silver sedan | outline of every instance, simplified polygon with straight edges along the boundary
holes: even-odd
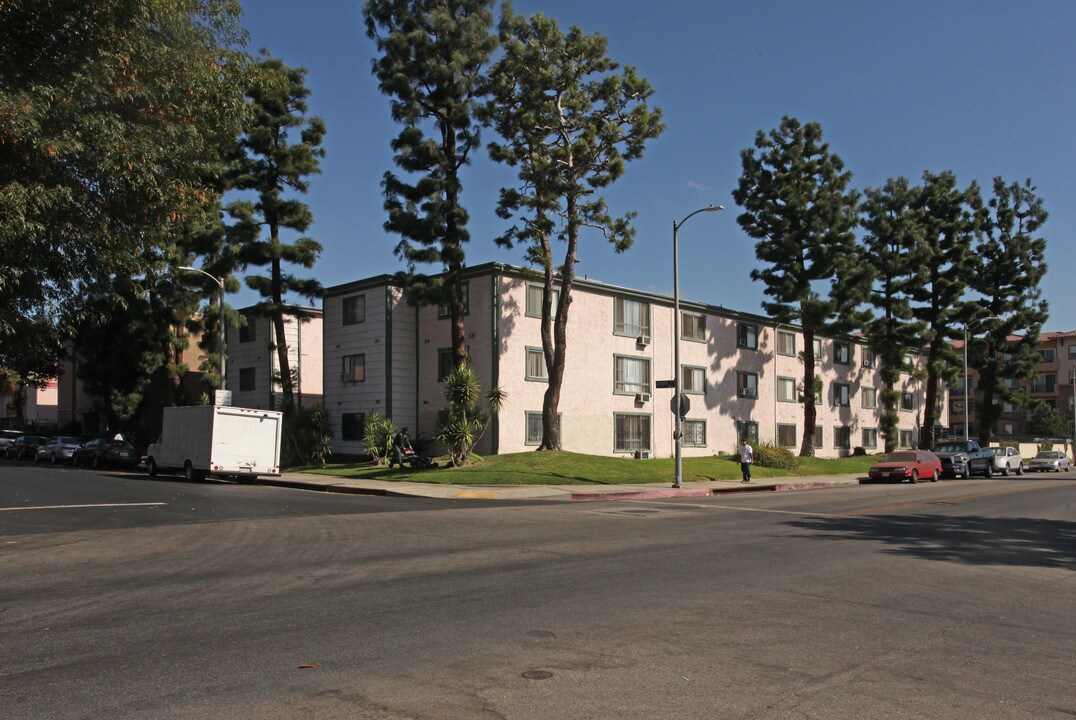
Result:
[[[1028,469],[1030,471],[1039,471],[1043,472],[1047,471],[1060,472],[1070,470],[1070,461],[1065,453],[1058,451],[1040,451],[1036,455],[1030,462]]]

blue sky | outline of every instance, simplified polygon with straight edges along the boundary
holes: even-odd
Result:
[[[924,171],[953,171],[962,187],[974,180],[988,189],[996,175],[1010,182],[1031,178],[1051,215],[1043,229],[1049,268],[1041,289],[1051,308],[1044,330],[1076,329],[1076,286],[1066,269],[1076,267],[1076,76],[1076,3],[1066,0],[1038,0],[1022,3],[981,0],[875,3],[856,1],[707,2],[699,0],[515,0],[517,14],[541,13],[609,38],[609,57],[636,68],[656,88],[653,103],[662,107],[667,129],[605,194],[613,214],[637,211],[635,246],[625,254],[615,255],[599,235],[584,237],[578,273],[615,285],[672,295],[672,222],[710,203],[726,205],[726,212],[694,216],[679,232],[681,297],[760,314],[764,287],[748,278],[755,265],[754,244],[738,227],[732,194],[740,174],[740,150],[752,146],[756,132],[777,127],[783,115],[821,124],[826,140],[851,171],[855,188],[880,187],[888,178],[904,176],[917,183]],[[392,252],[398,238],[385,234],[380,180],[393,167],[389,142],[399,131],[369,69],[375,49],[363,32],[360,0],[244,0],[243,25],[250,31],[252,50],[264,47],[287,64],[306,68],[311,112],[324,118],[328,129],[321,175],[313,178],[306,199],[316,220],[308,234],[325,247],[313,274],[327,287],[403,268]],[[478,152],[464,175],[464,199],[471,217],[467,261],[521,263],[521,256],[492,245],[505,224],[493,214],[499,187],[513,183],[512,170],[495,164]],[[248,292],[230,300],[240,306],[255,300]]]

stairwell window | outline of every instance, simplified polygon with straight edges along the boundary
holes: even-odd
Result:
[[[796,350],[795,334],[788,331],[778,331],[777,336],[777,352],[782,355],[789,356],[795,356]]]
[[[346,383],[365,382],[365,354],[355,354],[343,356],[342,380]]]
[[[348,325],[361,323],[365,321],[365,295],[356,295],[358,296],[345,297],[342,302],[343,320],[343,325]]]

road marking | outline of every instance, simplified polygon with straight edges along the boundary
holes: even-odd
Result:
[[[673,504],[650,501],[634,500],[626,501],[641,504],[653,504],[666,507],[685,507],[712,508],[753,512],[780,514],[800,515],[822,517],[837,517],[836,515],[824,513],[817,513],[802,511],[791,511],[735,506],[718,505],[698,503],[677,503]]]
[[[134,507],[157,506],[162,506],[168,504],[163,502],[155,502],[151,503],[120,503],[98,504],[64,505],[38,506],[12,507],[0,508],[0,511],[44,510],[47,509],[71,509],[94,508],[121,507]]]
[[[1048,485],[1039,485],[990,491],[939,499],[952,504],[967,500],[974,500],[1007,495],[1030,491],[1054,489],[1072,486],[1066,484],[1055,483]],[[929,500],[924,499],[917,502],[909,502],[840,513],[835,517],[849,517],[886,512],[893,510],[903,510],[939,502],[939,500]]]

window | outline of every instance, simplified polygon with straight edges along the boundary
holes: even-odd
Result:
[[[705,341],[705,336],[706,324],[704,315],[681,312],[681,335],[682,339],[697,341]]]
[[[965,408],[965,402],[962,400],[955,400],[951,402],[951,412],[959,415],[963,415]]]
[[[850,406],[851,387],[847,384],[841,383],[833,383],[834,403],[835,406],[844,407]]]
[[[777,427],[777,443],[780,447],[791,448],[796,448],[796,426],[793,424],[779,424]]]
[[[1054,362],[1056,359],[1056,348],[1046,348],[1041,350],[1042,362]]]
[[[862,407],[866,409],[877,409],[877,392],[876,388],[871,388],[865,387],[861,389],[862,403]]]
[[[1049,374],[1038,374],[1033,377],[1031,393],[1047,393],[1053,391],[1056,383],[1056,375],[1051,373]]]
[[[249,316],[243,316],[244,324],[239,327],[239,342],[242,343],[251,342],[256,340],[256,318]]]
[[[463,307],[463,311],[465,315],[469,314],[469,282],[461,282],[459,287],[460,297]],[[438,305],[437,315],[438,319],[450,318],[451,314],[451,308],[447,305]]]
[[[754,444],[758,442],[759,437],[758,432],[758,423],[754,421],[736,421],[737,435],[737,440],[746,438],[750,444]]]
[[[242,392],[253,392],[256,388],[255,380],[256,374],[255,368],[251,367],[252,368],[241,368],[239,372],[239,390]]]
[[[342,413],[342,440],[347,441],[365,441],[365,413]]]
[[[795,334],[787,331],[778,331],[777,336],[777,352],[782,355],[790,356],[794,356],[796,352]]]
[[[755,373],[737,372],[737,393],[739,397],[746,398],[758,398],[758,375]]]
[[[682,444],[687,447],[706,447],[706,422],[702,420],[687,420],[685,419],[682,424],[683,439]]]
[[[814,447],[823,447],[823,425],[815,425],[815,432],[812,439]]]
[[[913,447],[914,440],[913,439],[913,431],[909,430],[899,430],[899,448],[909,448]]]
[[[796,380],[793,378],[779,377],[777,381],[777,399],[781,402],[796,402],[798,399],[796,389]]]
[[[964,391],[967,385],[967,378],[961,377],[949,387],[949,392],[950,396],[963,397],[965,393]]]
[[[1069,359],[1076,360],[1076,344],[1068,345],[1068,355]]]
[[[638,450],[651,450],[650,433],[650,415],[625,414],[614,414],[614,452],[634,452]]]
[[[451,348],[443,348],[438,350],[438,370],[437,381],[442,383],[454,368],[453,356]]]
[[[645,303],[620,298],[616,298],[614,302],[614,334],[630,336],[650,336],[650,306]]]
[[[682,392],[693,394],[705,394],[705,368],[684,366],[682,372]]]
[[[1002,409],[1003,413],[1009,413],[1007,414],[1017,413],[1021,410],[1018,404],[1010,401],[1004,401],[1002,405]]]
[[[910,411],[914,410],[914,397],[912,392],[901,392],[900,409],[903,411]]]
[[[851,435],[851,428],[847,426],[834,426],[834,448],[847,450],[851,448],[851,443],[850,439]]]
[[[530,317],[542,318],[542,304],[544,293],[544,285],[528,284],[527,288],[526,303],[526,315]],[[552,292],[551,305],[551,317],[555,317],[556,313],[556,309],[559,302],[559,290],[554,288]]]
[[[878,430],[875,428],[862,428],[862,447],[866,449],[873,449],[877,448],[878,440]]]
[[[647,393],[651,392],[650,375],[650,359],[624,356],[615,356],[614,363],[614,393],[627,394]]]
[[[343,356],[342,383],[365,382],[365,354],[356,354],[354,355]]]
[[[863,348],[863,368],[874,368],[876,364],[876,356],[874,351],[869,348]]]
[[[821,338],[814,338],[813,342],[814,358],[814,364],[820,364],[821,362],[823,349],[822,340]]]
[[[530,446],[536,446],[541,445],[543,437],[543,416],[541,412],[534,412],[528,411],[526,414],[526,430],[525,445]],[[558,412],[558,424],[562,418],[562,414]]]
[[[361,323],[365,321],[365,295],[358,295],[343,298],[343,324],[346,325]]]
[[[738,342],[738,346],[750,349],[757,349],[758,345],[758,326],[754,324],[744,323],[738,323],[737,332]]]
[[[545,361],[544,352],[541,348],[536,348],[528,347],[526,350],[526,371],[525,379],[529,381],[548,381],[547,369]]]
[[[814,395],[814,400],[816,405],[820,405],[823,403],[824,391],[824,384],[821,379],[816,376],[816,389]]]
[[[851,363],[851,348],[850,343],[841,341],[834,341],[833,346],[833,363],[838,364],[847,365]]]

